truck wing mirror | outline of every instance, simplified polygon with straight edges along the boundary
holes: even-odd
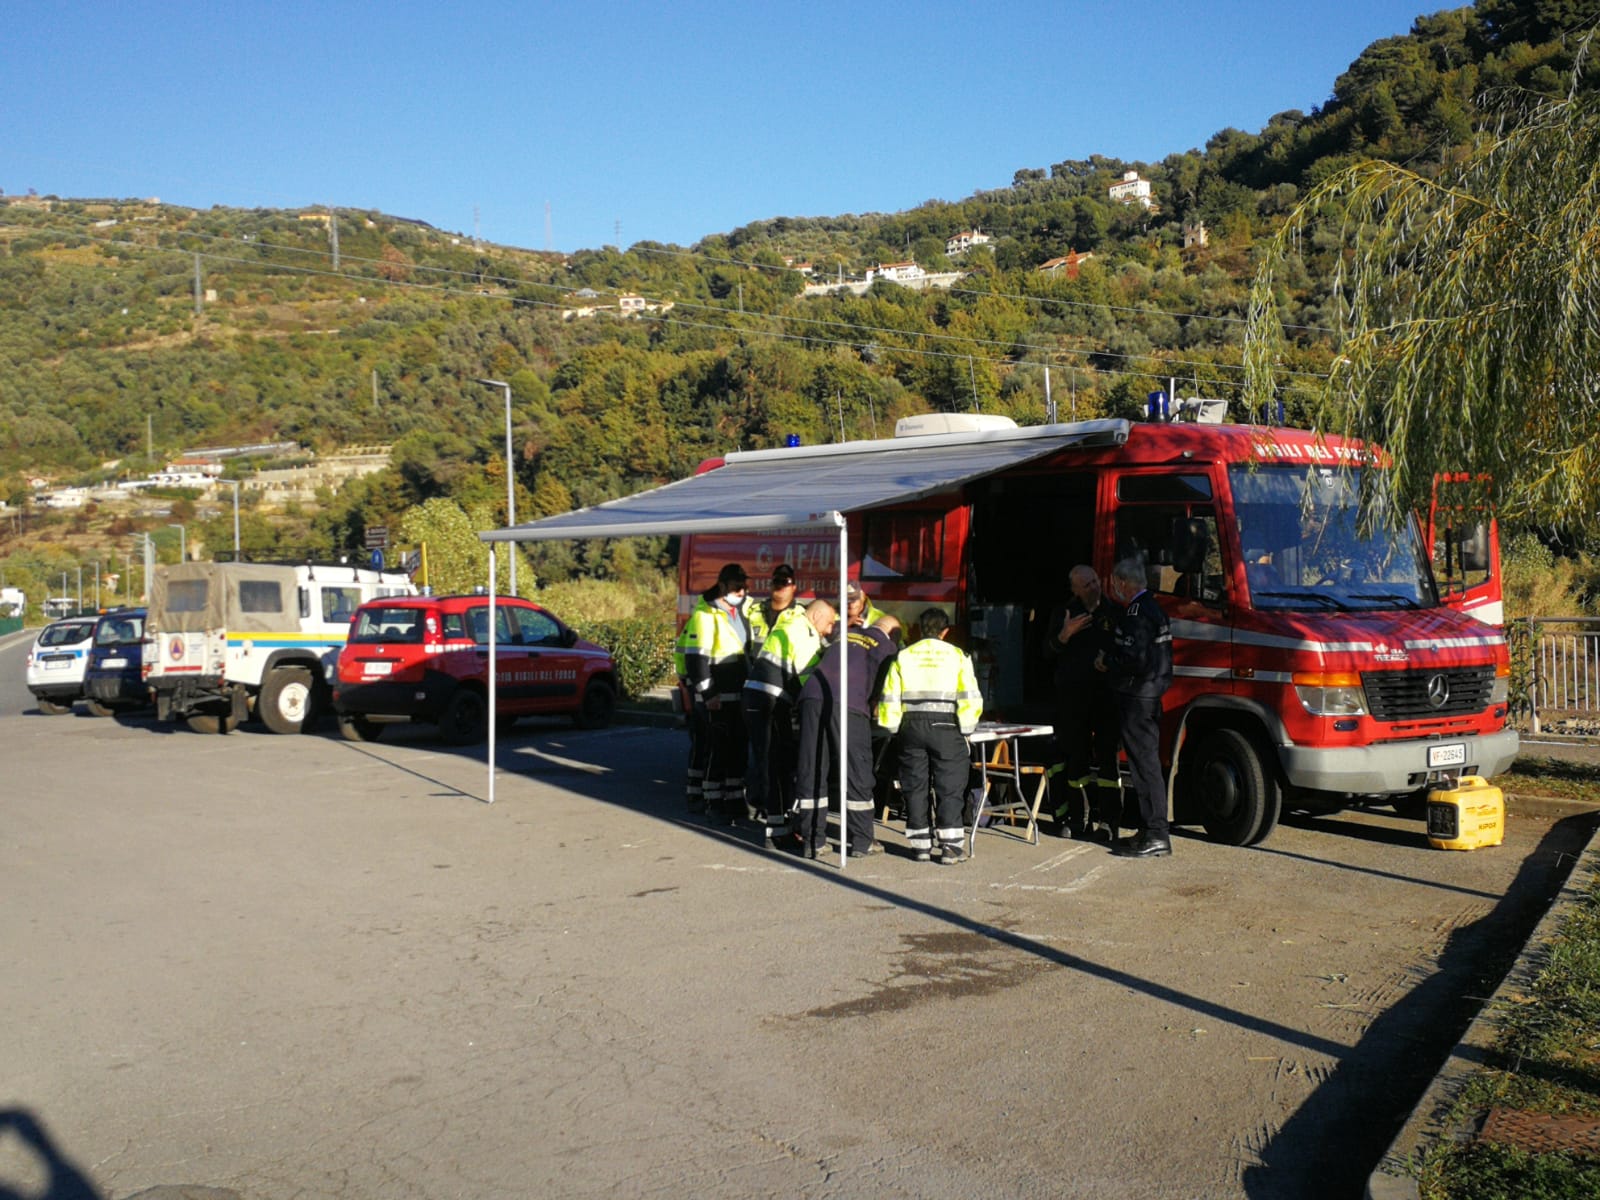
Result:
[[[1464,570],[1474,572],[1490,570],[1490,554],[1488,528],[1487,524],[1481,522],[1466,529],[1460,531],[1459,550],[1459,560]]]

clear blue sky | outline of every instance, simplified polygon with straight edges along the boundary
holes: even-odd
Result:
[[[77,197],[146,197],[197,207],[334,205],[376,209],[472,234],[497,242],[542,249],[549,202],[554,249],[575,250],[645,239],[686,244],[764,217],[894,211],[1009,183],[1016,170],[1099,153],[1139,161],[1197,147],[1226,126],[1255,131],[1275,112],[1325,103],[1336,78],[1371,41],[1407,32],[1426,0],[1157,0],[1132,4],[1095,0],[789,4],[684,0],[656,3],[358,4],[345,1],[12,3],[0,39],[0,188]]]

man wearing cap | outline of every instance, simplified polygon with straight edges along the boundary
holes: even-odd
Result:
[[[950,620],[942,609],[931,607],[919,619],[921,639],[900,651],[889,667],[878,708],[878,723],[900,736],[900,779],[906,814],[906,837],[917,862],[929,862],[935,837],[941,849],[941,863],[951,866],[967,859],[963,815],[970,762],[965,736],[975,731],[983,704],[972,662],[966,653],[946,640]],[[937,827],[930,829],[930,816],[936,803]]]
[[[742,699],[750,756],[746,790],[746,803],[760,814],[765,815],[768,787],[768,759],[771,736],[772,699],[747,680]],[[770,633],[781,623],[804,618],[804,611],[795,604],[796,580],[793,567],[786,563],[774,568],[771,578],[768,599],[746,607],[752,633],[748,648],[753,673],[761,649]]]
[[[744,612],[747,578],[744,570],[737,562],[723,565],[715,583],[701,595],[688,617],[678,643],[680,670],[691,701],[691,753],[686,790],[690,812],[704,811],[712,818],[732,825],[745,816],[744,788],[747,753],[741,698],[748,671],[747,647],[751,632]],[[704,736],[694,737],[697,727]]]
[[[745,690],[753,705],[763,710],[770,736],[767,749],[767,774],[764,806],[765,846],[774,850],[788,834],[789,814],[794,798],[796,762],[795,716],[799,693],[822,651],[824,639],[833,633],[838,618],[835,608],[820,598],[805,606],[803,618],[781,620],[762,645]]]

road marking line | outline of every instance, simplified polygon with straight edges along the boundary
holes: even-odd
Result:
[[[1079,844],[1062,851],[1041,863],[1036,864],[1030,869],[1034,871],[1045,871],[1052,870],[1076,857],[1088,853],[1091,848],[1089,844]]]

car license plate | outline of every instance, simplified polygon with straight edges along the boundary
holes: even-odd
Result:
[[[60,670],[69,668],[72,664],[72,659],[53,659],[46,661],[45,666],[47,670]]]
[[[106,668],[122,668],[127,666],[127,660],[124,658],[109,658],[102,661],[102,666]]]
[[[369,676],[376,675],[386,675],[392,672],[392,664],[387,662],[374,662],[364,664],[364,673]]]
[[[1464,742],[1429,747],[1427,754],[1427,764],[1430,769],[1464,765],[1466,760],[1466,750]]]

